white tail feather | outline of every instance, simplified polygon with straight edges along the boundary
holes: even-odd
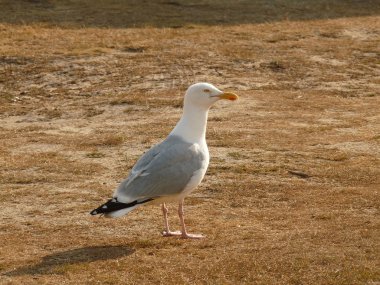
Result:
[[[106,213],[104,216],[107,218],[115,218],[120,217],[127,214],[128,213],[140,205],[136,205],[128,208],[127,208],[119,210],[112,212]]]

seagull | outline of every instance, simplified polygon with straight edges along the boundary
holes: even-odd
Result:
[[[204,238],[198,234],[191,234],[187,232],[184,220],[184,198],[188,195],[200,184],[206,173],[209,163],[209,153],[206,141],[206,128],[209,109],[218,100],[225,99],[233,101],[238,99],[237,95],[231,92],[223,92],[209,83],[197,83],[190,86],[185,93],[183,113],[181,118],[165,140],[155,145],[144,154],[135,164],[127,178],[123,180],[115,191],[112,199],[89,213],[93,215],[101,214],[107,217],[119,217],[144,204],[155,202],[161,204],[164,221],[164,227],[163,236],[178,236],[195,239]],[[170,231],[168,220],[168,209],[165,203],[174,201],[179,202],[178,213],[182,231]]]

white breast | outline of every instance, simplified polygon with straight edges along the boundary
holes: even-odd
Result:
[[[189,194],[200,184],[204,177],[208,167],[209,161],[209,154],[208,149],[206,143],[205,143],[201,145],[195,144],[191,147],[193,148],[197,151],[203,152],[205,158],[202,162],[202,165],[200,169],[194,172],[188,183],[185,188],[181,193],[178,198],[182,199]]]

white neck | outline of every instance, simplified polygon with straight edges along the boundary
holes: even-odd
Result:
[[[170,134],[170,135],[174,135],[182,137],[186,141],[190,143],[205,143],[206,130],[208,114],[208,109],[204,109],[196,106],[190,105],[185,104],[182,117],[177,124]]]

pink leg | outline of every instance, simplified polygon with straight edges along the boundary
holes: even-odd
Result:
[[[203,238],[205,237],[199,234],[191,234],[187,233],[184,221],[184,215],[183,204],[183,200],[181,200],[179,204],[178,212],[181,224],[182,232],[182,237],[185,238],[189,238],[198,239]]]
[[[169,228],[168,217],[167,218],[168,209],[165,204],[164,202],[162,205],[162,210],[164,218],[164,225],[165,229],[162,234],[164,237],[171,236],[177,236],[181,235],[181,232],[177,231],[175,232],[171,232]]]

